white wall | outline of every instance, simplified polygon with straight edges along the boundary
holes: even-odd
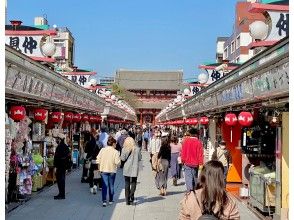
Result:
[[[240,36],[240,46],[247,46],[252,42],[252,38],[249,33],[241,33]]]

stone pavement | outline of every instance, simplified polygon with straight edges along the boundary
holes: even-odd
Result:
[[[81,169],[76,170],[66,177],[66,200],[53,200],[53,196],[58,193],[56,184],[29,201],[7,214],[6,217],[9,220],[65,220],[69,219],[72,220],[123,220],[174,220],[178,219],[179,203],[183,196],[185,190],[184,179],[179,180],[179,186],[172,186],[172,182],[170,178],[168,185],[168,192],[166,197],[159,196],[159,192],[154,185],[154,178],[150,168],[149,157],[148,152],[142,152],[143,156],[136,193],[136,205],[132,206],[126,206],[124,198],[124,182],[121,169],[118,171],[115,183],[115,203],[106,207],[102,207],[101,198],[101,191],[94,195],[90,194],[88,184],[80,182],[81,174]],[[241,215],[241,219],[247,220],[253,220],[258,219],[241,203],[237,201],[239,205]]]

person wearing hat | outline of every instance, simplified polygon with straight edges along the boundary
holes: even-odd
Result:
[[[68,163],[71,157],[70,153],[69,148],[65,143],[65,138],[67,137],[63,134],[59,134],[58,136],[59,140],[60,140],[55,152],[54,159],[54,165],[56,169],[56,177],[59,193],[57,196],[54,196],[54,199],[65,199],[65,175]]]
[[[228,150],[226,146],[226,142],[222,140],[219,144],[219,147],[217,147],[212,156],[212,160],[216,160],[221,162],[223,164],[224,168],[224,178],[225,186],[226,188],[227,178],[228,170],[229,170],[232,164],[232,159],[230,151]]]

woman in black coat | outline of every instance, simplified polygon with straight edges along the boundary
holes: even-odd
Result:
[[[67,168],[68,170],[68,165],[70,161],[71,157],[70,150],[69,152],[69,148],[65,143],[65,137],[64,133],[59,135],[60,141],[56,149],[54,157],[54,165],[56,168],[56,177],[59,193],[57,196],[54,196],[54,199],[65,199],[65,175]]]

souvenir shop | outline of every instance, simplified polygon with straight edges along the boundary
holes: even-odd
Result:
[[[197,118],[201,128],[200,137],[207,137],[203,139],[207,158],[214,151],[221,139],[225,140],[232,155],[233,164],[228,174],[228,182],[235,183],[228,186],[228,190],[238,197],[243,199],[244,203],[259,213],[279,219],[287,214],[288,206],[288,182],[289,146],[288,142],[289,136],[289,66],[289,40],[285,38],[273,46],[263,51],[212,85],[202,90],[187,102],[167,113],[163,117],[171,119],[168,123],[182,117],[193,117]],[[208,118],[207,124],[200,123],[201,118]]]
[[[102,121],[101,116],[104,110],[106,103],[104,99],[78,86],[74,83],[48,68],[32,60],[26,56],[6,46],[5,93],[5,186],[6,203],[23,201],[31,197],[32,192],[40,190],[47,184],[51,184],[56,182],[54,171],[53,162],[54,153],[57,146],[60,134],[64,135],[72,153],[73,168],[78,166],[83,147],[83,131],[89,131],[93,128],[98,129]],[[115,106],[110,105],[111,110],[110,113],[115,112],[117,117],[130,119],[127,113]]]

